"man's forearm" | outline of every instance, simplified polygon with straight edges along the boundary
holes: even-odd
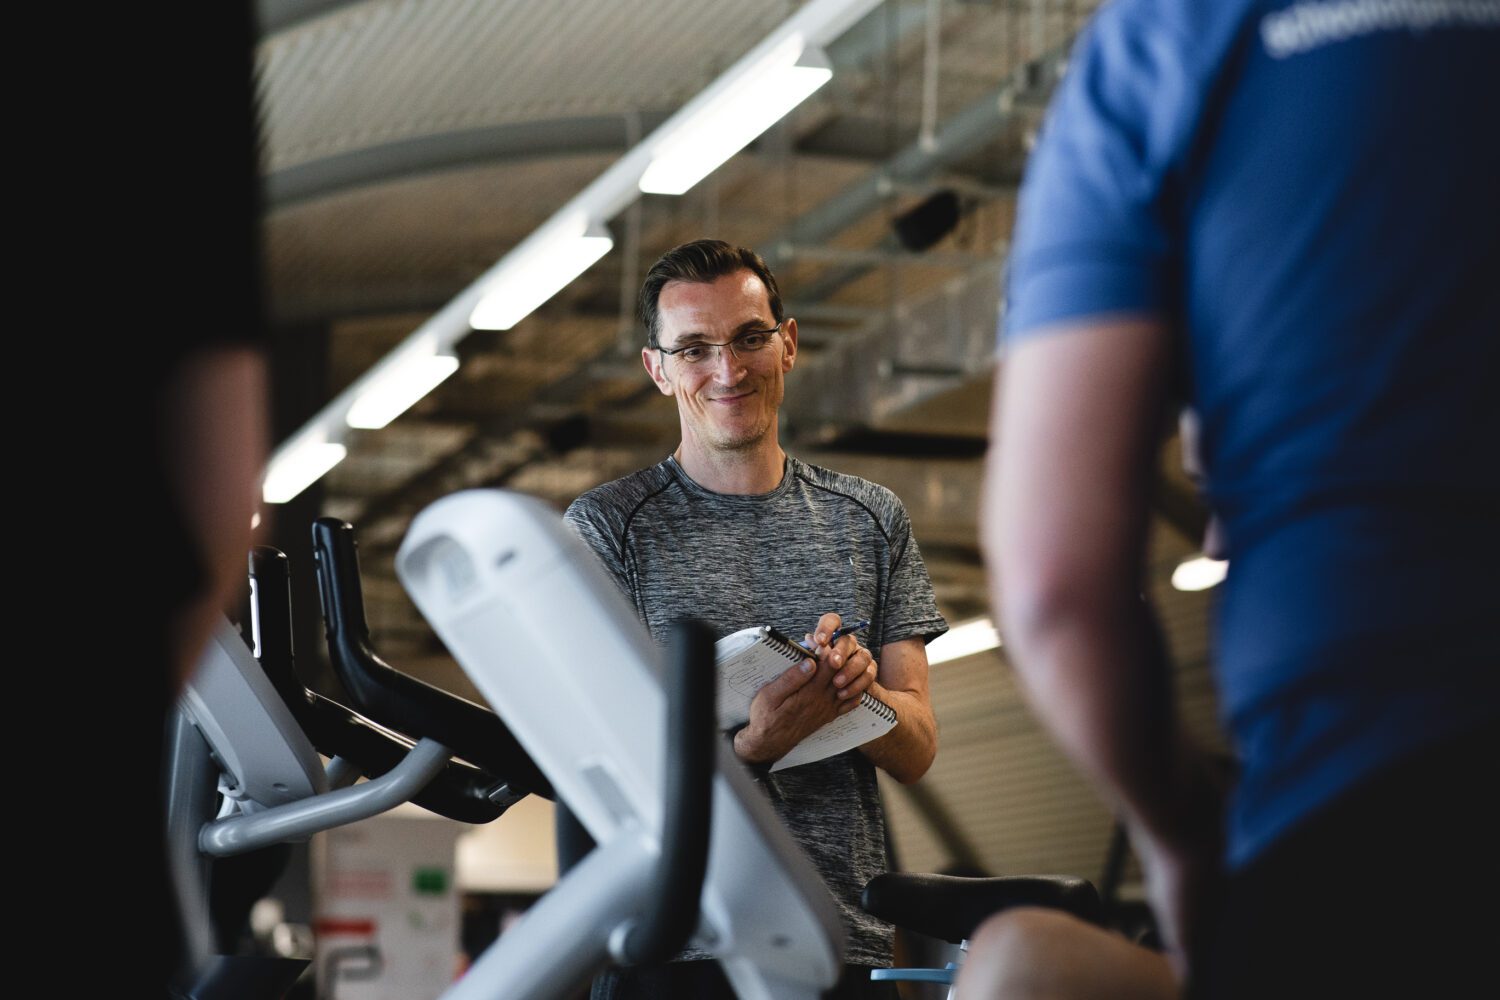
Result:
[[[1140,600],[1126,600],[1104,613],[1086,611],[1087,604],[1059,607],[1043,620],[1018,621],[1014,615],[1003,629],[1031,706],[1071,758],[1078,762],[1125,824],[1142,867],[1148,897],[1176,969],[1183,972],[1206,894],[1212,890],[1212,869],[1220,853],[1222,792],[1202,753],[1184,738],[1173,712],[1170,671],[1152,615]]]
[[[1081,600],[1078,605],[1057,607],[1029,619],[1011,613],[1003,622],[1005,641],[1033,709],[1062,746],[1133,825],[1158,837],[1175,835],[1179,802],[1174,777],[1179,771],[1175,758],[1180,747],[1171,699],[1170,678],[1157,630],[1147,607],[1139,601],[1122,600],[1106,610]]]
[[[904,784],[914,783],[928,771],[935,757],[937,746],[936,721],[927,699],[907,692],[889,690],[876,683],[867,692],[895,710],[898,724],[886,734],[863,745],[860,750],[874,764]]]
[[[1000,371],[981,519],[985,553],[1008,656],[1043,723],[1133,825],[1166,836],[1173,827],[1178,740],[1172,715],[1170,677],[1155,623],[1141,598],[1153,472],[1172,340],[1166,327],[1152,319],[1128,319],[1066,328],[1017,343]]]
[[[170,487],[185,530],[195,545],[206,576],[198,592],[177,611],[171,624],[175,678],[178,685],[191,674],[217,620],[244,581],[245,557],[253,538],[251,521],[260,504],[259,480],[265,462],[267,410],[266,362],[260,352],[250,347],[226,347],[207,350],[185,360],[164,389],[162,426]]]

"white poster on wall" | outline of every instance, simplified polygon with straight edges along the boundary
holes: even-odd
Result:
[[[456,837],[465,827],[447,820],[382,817],[319,834],[313,845],[313,874],[318,995],[329,1000],[425,1000],[438,997],[456,977],[460,959],[460,902],[454,879]]]

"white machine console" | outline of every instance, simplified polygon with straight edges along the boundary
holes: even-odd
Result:
[[[456,493],[430,506],[416,518],[397,556],[397,574],[423,615],[599,846],[493,945],[445,995],[446,1000],[545,998],[568,994],[601,967],[656,889],[651,881],[662,847],[665,705],[658,648],[593,556],[546,504],[523,495],[489,490]],[[841,971],[843,934],[832,898],[729,747],[721,741],[713,791],[710,852],[694,944],[715,956],[743,1000],[811,1000],[834,985]]]

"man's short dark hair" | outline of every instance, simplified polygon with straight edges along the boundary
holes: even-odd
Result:
[[[652,348],[659,347],[659,297],[666,284],[673,281],[707,283],[742,270],[748,270],[757,276],[765,286],[774,320],[779,324],[785,319],[783,306],[776,280],[763,258],[755,251],[719,240],[705,239],[682,244],[666,252],[649,270],[639,295],[638,312],[647,332],[647,345]]]

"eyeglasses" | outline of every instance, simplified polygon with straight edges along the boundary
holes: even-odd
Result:
[[[681,347],[670,349],[657,346],[657,350],[663,354],[675,357],[682,363],[688,365],[697,365],[719,360],[723,348],[727,347],[737,360],[746,361],[769,346],[773,337],[780,332],[785,320],[768,330],[751,330],[742,333],[726,343],[695,342]]]

